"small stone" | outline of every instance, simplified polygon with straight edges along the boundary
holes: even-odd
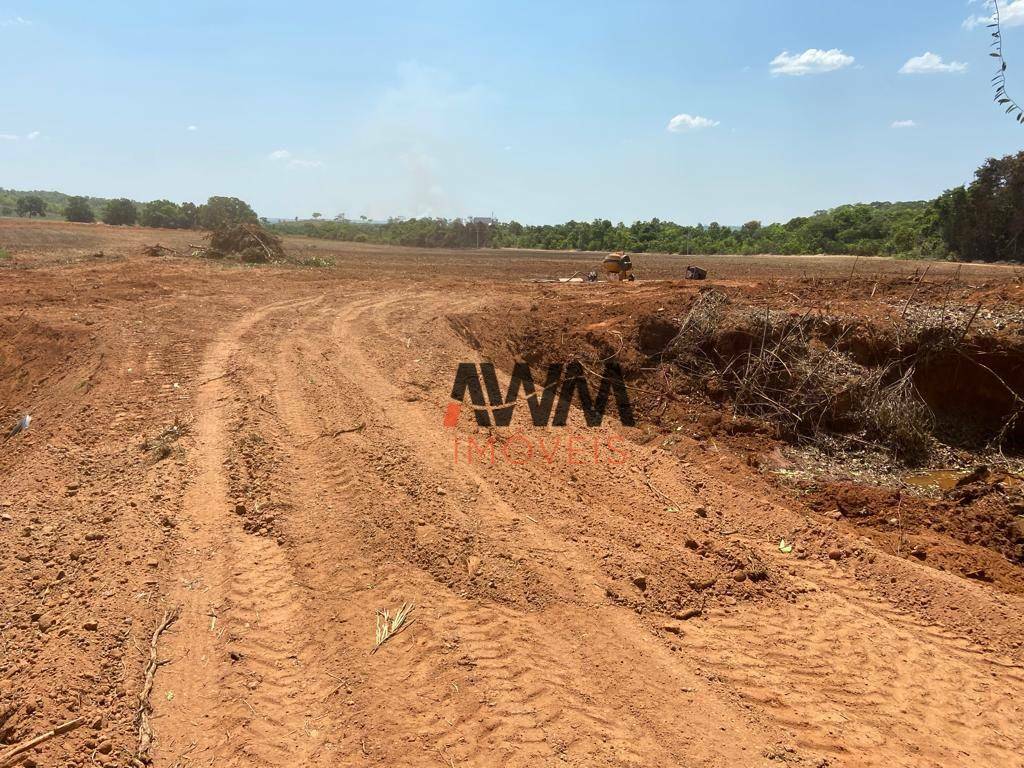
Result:
[[[470,578],[475,577],[479,572],[481,565],[481,560],[478,556],[472,555],[467,558],[466,564],[467,572]]]
[[[95,531],[91,531],[86,533],[84,539],[87,541],[98,541],[103,540],[104,536],[103,534]]]
[[[831,549],[828,553],[828,558],[835,561],[841,560],[844,556],[845,552],[841,549]]]
[[[647,587],[647,577],[643,574],[638,574],[632,578],[632,582],[636,587],[642,591],[646,591]]]
[[[679,613],[673,614],[673,618],[683,621],[700,616],[702,612],[700,608],[693,608]]]
[[[88,631],[96,631],[98,628],[98,622],[94,619],[90,619],[83,623],[83,628]]]
[[[699,546],[697,541],[693,538],[687,537],[684,541],[684,546],[689,549],[693,550],[697,550]]]
[[[704,506],[700,506],[695,509],[695,513],[697,517],[702,518],[706,518],[708,514],[707,510]]]

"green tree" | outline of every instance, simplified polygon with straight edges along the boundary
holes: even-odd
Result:
[[[134,225],[138,218],[138,212],[134,202],[125,198],[110,200],[105,207],[102,219],[104,223],[111,225]]]
[[[1003,260],[1021,260],[1024,255],[1024,152],[997,159],[990,159],[976,171],[974,180],[966,187],[960,187],[947,191],[936,200],[934,205],[937,227],[947,247],[963,259],[988,261]]]
[[[76,196],[69,198],[64,211],[65,220],[72,222],[92,223],[96,221],[95,213],[87,198],[82,196]]]
[[[179,208],[180,214],[179,227],[185,229],[193,229],[199,227],[199,207],[191,202],[183,202]]]
[[[229,224],[250,223],[258,223],[258,216],[247,203],[237,198],[213,196],[209,198],[206,204],[199,207],[198,218],[200,226],[204,229],[213,230]]]
[[[40,197],[35,195],[27,195],[29,196],[19,197],[16,204],[17,215],[21,217],[27,216],[32,217],[44,217],[46,213],[45,201]]]
[[[183,216],[180,206],[168,200],[161,199],[144,204],[141,209],[140,222],[143,226],[165,228],[180,228]]]

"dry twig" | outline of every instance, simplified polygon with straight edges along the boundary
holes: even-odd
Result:
[[[161,634],[171,626],[180,615],[180,606],[168,610],[164,613],[161,621],[154,631],[151,640],[149,660],[146,667],[143,686],[138,696],[138,745],[131,765],[140,768],[150,763],[149,752],[153,737],[153,733],[149,720],[152,709],[150,698],[156,672],[159,667],[168,662],[159,660],[157,656],[157,647]]]
[[[75,730],[85,722],[85,718],[77,718],[66,722],[45,733],[36,736],[20,743],[11,748],[0,756],[0,768],[6,768],[15,764],[20,756],[37,746],[42,744],[51,739]]]

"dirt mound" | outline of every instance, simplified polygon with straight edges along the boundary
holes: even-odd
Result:
[[[264,263],[285,261],[285,254],[281,239],[256,224],[243,223],[224,226],[212,232],[209,238],[210,246],[205,255],[216,258],[235,257],[246,263]]]

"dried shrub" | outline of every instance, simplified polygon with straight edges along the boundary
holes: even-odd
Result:
[[[919,465],[928,459],[933,447],[934,418],[929,408],[917,394],[913,385],[911,369],[890,385],[873,388],[873,395],[867,398],[864,403],[863,420],[872,436],[892,449],[896,457],[909,465]]]
[[[771,422],[786,439],[830,443],[836,434],[860,434],[889,448],[897,459],[913,465],[926,459],[932,449],[934,424],[931,413],[912,384],[913,369],[899,375],[892,366],[871,367],[860,364],[839,347],[844,334],[829,334],[835,339],[829,345],[820,339],[820,321],[807,315],[794,317],[788,313],[754,312],[728,318],[726,302],[711,292],[695,303],[674,343],[677,350],[676,365],[705,382],[713,381],[728,394],[737,413]],[[694,353],[688,356],[682,354],[681,341]]]
[[[713,289],[702,289],[682,322],[680,330],[670,345],[675,350],[687,347],[695,347],[711,339],[720,327],[729,305],[729,299],[723,292]]]

